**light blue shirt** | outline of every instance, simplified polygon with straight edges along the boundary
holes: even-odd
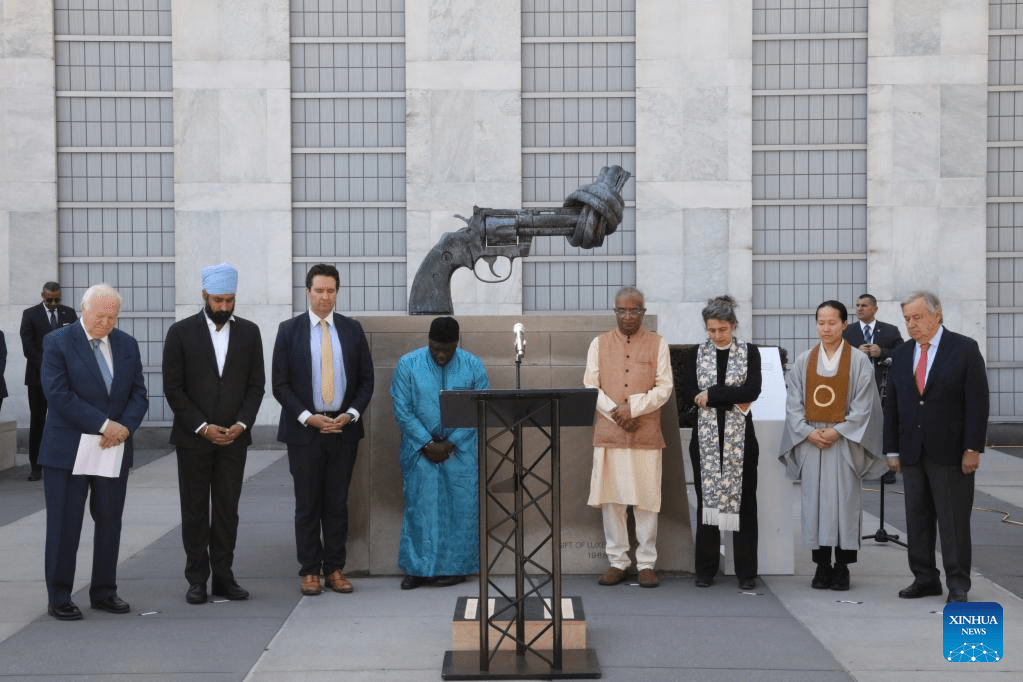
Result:
[[[346,380],[343,370],[344,364],[341,346],[336,327],[332,315],[326,319],[331,337],[331,345],[333,350],[334,398],[330,404],[323,404],[322,393],[322,387],[323,383],[321,350],[324,330],[319,317],[310,310],[309,314],[311,327],[310,332],[310,346],[314,404],[317,411],[330,412],[340,411],[341,402],[346,390]]]

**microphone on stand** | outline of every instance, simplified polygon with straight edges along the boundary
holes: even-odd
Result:
[[[515,335],[515,339],[514,343],[516,354],[516,359],[519,360],[524,356],[526,342],[524,337],[525,329],[524,325],[521,323],[516,323],[513,327],[513,331]]]

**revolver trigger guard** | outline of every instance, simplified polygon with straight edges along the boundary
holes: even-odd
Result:
[[[473,271],[478,280],[485,283],[501,283],[508,280],[510,278],[512,270],[510,266],[508,274],[502,277],[497,273],[494,266],[495,266],[498,256],[481,256],[481,259],[485,261],[487,264],[491,274],[496,278],[494,279],[487,279],[479,275],[474,268]]]

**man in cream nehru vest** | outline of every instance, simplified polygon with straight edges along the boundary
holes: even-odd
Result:
[[[588,505],[601,508],[609,567],[599,580],[599,584],[610,586],[621,582],[629,565],[629,540],[626,521],[627,508],[632,505],[637,538],[636,561],[640,586],[653,588],[659,584],[655,573],[657,526],[661,497],[661,457],[665,443],[660,426],[660,410],[671,395],[673,382],[667,345],[661,337],[643,327],[644,295],[633,287],[624,287],[615,296],[617,327],[594,339],[588,351],[584,386],[598,389],[597,410],[594,427],[594,456]]]

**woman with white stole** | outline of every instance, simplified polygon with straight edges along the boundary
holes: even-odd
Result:
[[[848,319],[847,309],[840,301],[828,300],[819,305],[816,312],[816,326],[820,342],[797,358],[787,377],[786,421],[779,458],[786,466],[789,477],[801,481],[803,542],[811,548],[816,570],[811,586],[816,589],[849,590],[850,584],[848,565],[856,562],[862,531],[861,479],[878,478],[888,469],[882,450],[882,413],[872,365],[865,354],[854,351],[842,338]]]
[[[734,335],[738,322],[735,313],[736,302],[731,296],[720,296],[709,301],[702,313],[708,339],[686,359],[680,397],[682,406],[696,405],[698,409],[697,426],[690,442],[690,456],[693,467],[698,516],[695,547],[695,586],[710,587],[718,571],[720,558],[720,530],[732,531],[735,571],[740,590],[754,590],[757,571],[758,532],[757,517],[757,471],[759,450],[749,406],[761,392],[761,364],[759,352],[755,345],[738,340]]]

